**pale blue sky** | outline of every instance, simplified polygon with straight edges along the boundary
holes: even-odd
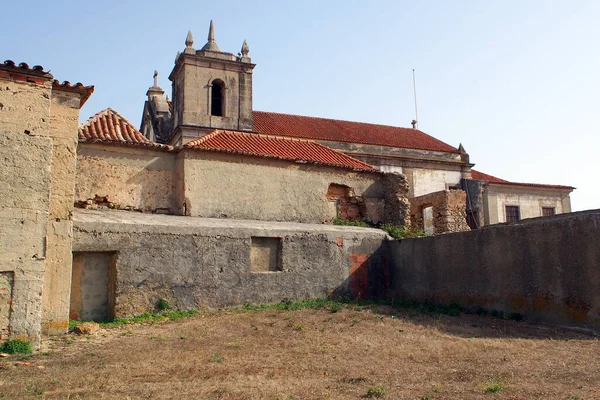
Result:
[[[597,177],[600,170],[600,50],[600,1],[593,1],[347,1],[135,1],[124,0],[96,2],[80,1],[9,3],[2,6],[3,21],[0,25],[0,59],[44,65],[57,79],[96,85],[95,93],[81,111],[82,120],[110,106],[139,126],[146,89],[152,84],[153,70],[159,70],[159,84],[170,94],[169,74],[177,51],[183,50],[187,29],[193,30],[196,49],[205,43],[210,18],[215,21],[217,42],[223,50],[237,54],[244,39],[248,39],[250,55],[257,66],[254,71],[254,109],[410,127],[414,114],[411,70],[416,69],[419,106],[420,129],[454,146],[463,143],[477,169],[508,180],[571,185],[578,187],[572,196],[573,210],[600,208],[600,188]]]

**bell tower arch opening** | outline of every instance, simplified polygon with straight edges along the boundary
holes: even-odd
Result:
[[[210,112],[212,116],[217,116],[221,117],[225,116],[225,105],[226,95],[225,97],[226,90],[225,83],[219,79],[214,79],[210,86],[211,96],[211,101]]]

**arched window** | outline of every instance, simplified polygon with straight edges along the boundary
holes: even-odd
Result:
[[[215,80],[212,82],[211,93],[211,115],[216,116],[224,116],[224,108],[225,86],[223,81],[219,80]]]

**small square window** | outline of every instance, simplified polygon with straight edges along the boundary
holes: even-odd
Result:
[[[542,207],[542,216],[551,216],[556,214],[555,211],[555,207]]]
[[[519,206],[505,206],[506,218],[506,222],[512,222],[519,221],[520,219],[520,211]]]

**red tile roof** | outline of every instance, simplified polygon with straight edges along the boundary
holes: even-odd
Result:
[[[150,147],[166,149],[171,149],[173,147],[152,142],[143,135],[126,119],[118,113],[110,108],[108,108],[97,113],[80,126],[78,130],[79,142],[98,143],[104,143]]]
[[[376,168],[341,152],[312,141],[266,135],[247,132],[217,130],[207,135],[188,143],[183,147],[198,150],[220,152],[268,158],[272,158],[303,163],[309,163],[344,168],[360,171],[379,172]]]
[[[435,151],[459,153],[457,149],[416,129],[389,126],[329,119],[258,111],[253,111],[254,129],[259,133],[282,136],[317,140],[358,143],[365,144]]]
[[[532,187],[546,188],[557,189],[567,189],[572,190],[576,188],[571,186],[540,184],[513,182],[509,181],[487,174],[472,169],[471,172],[472,179],[484,181],[497,184],[517,186]]]
[[[46,71],[45,72],[43,67],[38,65],[31,67],[25,63],[20,63],[17,65],[13,60],[7,60],[0,64],[0,78],[4,78],[38,84],[42,84],[47,81],[53,78],[53,75]]]

